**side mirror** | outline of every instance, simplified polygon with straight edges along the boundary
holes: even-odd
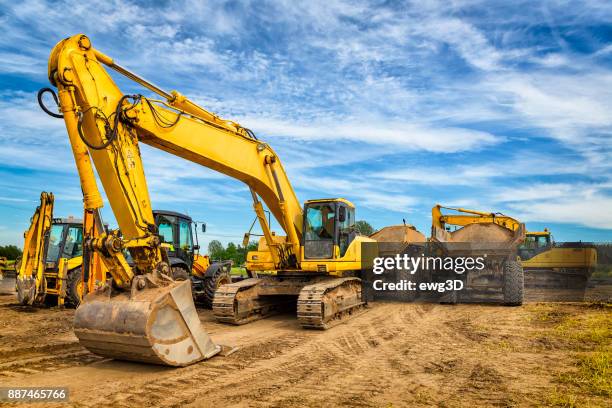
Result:
[[[339,206],[339,211],[338,218],[340,223],[342,223],[346,221],[346,207],[341,206],[340,208]]]
[[[206,232],[206,223],[202,223],[201,226],[201,232],[204,233]]]
[[[194,245],[193,246],[193,251],[198,251],[200,249],[200,245],[196,245],[198,244]]]
[[[249,244],[250,239],[250,235],[249,233],[245,233],[244,236],[242,243],[242,245],[245,249]]]

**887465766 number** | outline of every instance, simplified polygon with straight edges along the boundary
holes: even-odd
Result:
[[[69,391],[67,387],[0,387],[0,402],[24,402],[45,401],[52,402],[69,401]]]

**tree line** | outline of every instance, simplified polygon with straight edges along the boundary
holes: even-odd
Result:
[[[21,249],[14,245],[8,245],[4,246],[0,245],[0,257],[5,257],[9,260],[15,260],[19,257],[20,257],[22,253]]]
[[[228,243],[226,248],[219,240],[212,240],[208,246],[208,254],[211,260],[232,260],[235,267],[236,266],[242,266],[246,260],[246,255],[249,251],[253,251],[257,249],[257,242],[249,243],[246,248],[241,245],[237,245],[232,242]]]

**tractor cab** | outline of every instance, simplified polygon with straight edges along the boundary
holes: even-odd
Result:
[[[167,251],[172,266],[182,265],[186,271],[191,271],[195,254],[199,247],[197,244],[197,235],[195,236],[196,242],[194,245],[194,236],[192,228],[193,220],[188,216],[177,212],[160,210],[155,210],[153,212],[159,235],[162,241],[162,245]]]
[[[64,259],[68,261],[74,260],[80,264],[80,259],[83,253],[83,233],[82,220],[71,217],[67,218],[54,218],[47,239],[47,247],[45,260],[46,264],[46,269],[57,271],[60,264],[60,259]]]
[[[323,199],[306,201],[304,205],[303,235],[304,259],[331,259],[343,257],[356,234],[355,229],[355,206],[350,202],[341,198],[335,199]]]

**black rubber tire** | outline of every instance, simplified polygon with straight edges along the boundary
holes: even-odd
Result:
[[[226,269],[222,267],[218,267],[215,271],[211,277],[205,277],[203,281],[203,289],[204,295],[199,297],[199,300],[205,308],[212,309],[214,295],[219,286],[223,284],[231,283],[231,278],[230,274]]]
[[[513,260],[507,260],[503,266],[503,287],[504,305],[509,306],[519,306],[523,304],[524,294],[524,275],[522,266],[520,262]]]
[[[172,278],[176,281],[181,281],[188,280],[190,279],[190,275],[188,271],[182,266],[176,266],[172,267]]]
[[[79,294],[79,286],[82,281],[82,270],[80,266],[68,272],[66,283],[67,284],[66,291],[66,296],[64,300],[64,305],[73,308],[77,308],[81,302],[81,298]],[[87,290],[86,286],[83,286],[83,296],[85,295]]]

